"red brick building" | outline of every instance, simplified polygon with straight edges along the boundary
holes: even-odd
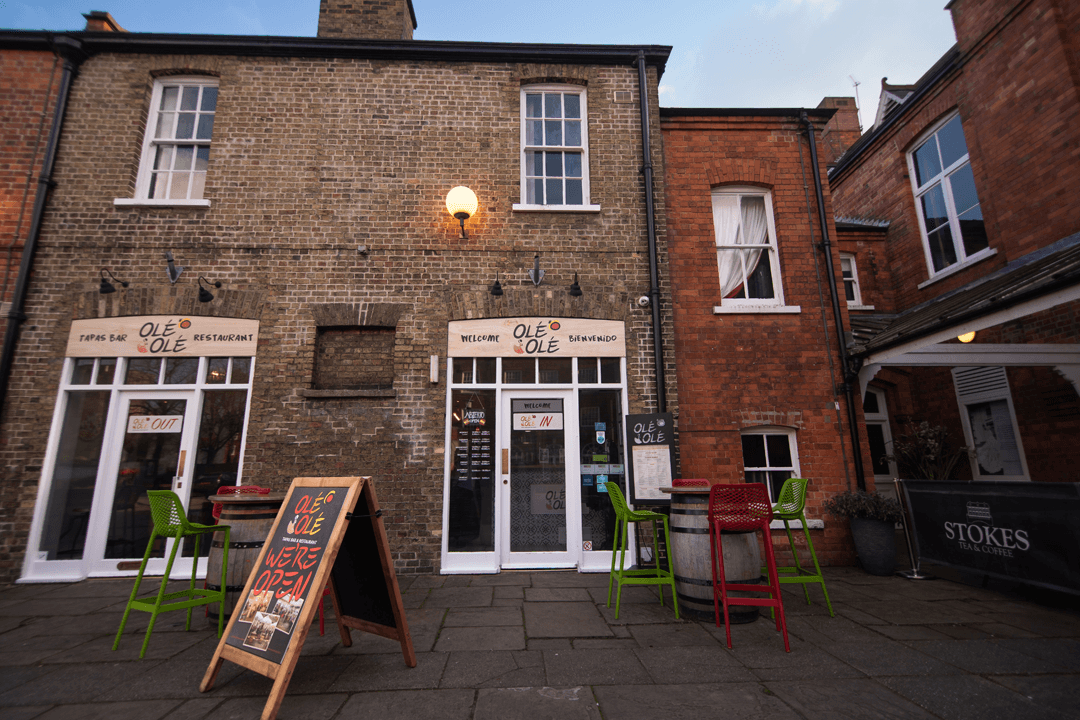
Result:
[[[860,298],[859,307],[849,307],[871,438],[875,474],[883,478],[911,472],[884,459],[889,442],[924,421],[946,427],[954,445],[974,448],[970,457],[962,455],[951,476],[958,479],[1075,482],[1080,451],[1080,204],[1076,197],[1080,179],[1080,4],[1055,0],[1027,0],[1005,3],[982,0],[954,0],[950,5],[958,43],[912,85],[883,85],[877,123],[841,157],[830,174],[841,251],[850,259],[849,287]]]
[[[861,475],[866,444],[860,439],[857,394],[845,392],[844,328],[848,322],[841,294],[832,299],[840,283],[840,262],[824,156],[821,152],[822,131],[835,109],[661,109],[667,177],[668,242],[674,307],[676,368],[680,390],[679,438],[682,476],[726,482],[766,482],[775,497],[786,477],[809,477],[807,512],[819,558],[836,563],[850,562],[846,524],[824,516],[819,505],[830,495],[865,484]],[[814,154],[824,207],[820,207],[815,187]],[[807,127],[815,134],[813,156]]]

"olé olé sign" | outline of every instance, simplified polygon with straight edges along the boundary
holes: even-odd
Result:
[[[625,324],[620,321],[599,320],[575,318],[519,317],[515,318],[496,318],[450,322],[448,328],[448,356],[455,357],[625,357]]]
[[[259,320],[178,315],[174,316],[133,316],[76,320],[72,322],[66,353],[67,357],[144,357],[255,356],[259,329]]]

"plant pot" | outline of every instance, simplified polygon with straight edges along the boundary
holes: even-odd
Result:
[[[894,572],[896,563],[896,551],[894,523],[868,518],[850,518],[850,525],[857,555],[864,570],[872,575],[887,576]]]

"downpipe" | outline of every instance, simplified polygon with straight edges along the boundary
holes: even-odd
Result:
[[[655,225],[653,186],[653,169],[651,159],[645,53],[639,50],[637,57],[643,155],[643,168],[645,189],[650,275],[650,287],[649,294],[652,317],[654,352],[654,371],[656,376],[658,412],[663,413],[667,412],[666,399],[666,385],[664,371],[658,271],[658,256]]]

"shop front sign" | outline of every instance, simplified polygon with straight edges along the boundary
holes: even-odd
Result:
[[[532,318],[496,318],[450,322],[448,330],[448,354],[453,357],[625,357],[625,324],[620,321],[613,321],[573,318]]]
[[[177,316],[134,316],[73,320],[65,355],[69,357],[191,357],[210,356],[223,357],[256,355],[259,320],[175,315]]]

